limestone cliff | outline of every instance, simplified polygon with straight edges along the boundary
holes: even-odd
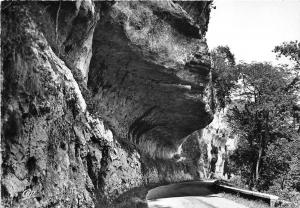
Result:
[[[220,109],[215,113],[213,121],[203,130],[203,134],[201,140],[206,144],[207,160],[206,167],[205,171],[207,172],[207,177],[216,178],[226,179],[230,178],[230,174],[228,167],[230,153],[235,149],[236,145],[236,137],[233,133],[229,124],[228,125],[227,117],[228,111],[232,106],[228,104],[224,109]]]
[[[188,180],[197,177],[197,171],[188,147],[187,142],[182,146],[189,134],[210,124],[212,117],[209,106],[210,61],[205,36],[209,19],[210,2],[174,2],[170,1],[136,2],[94,2],[81,0],[74,2],[3,2],[1,6],[1,75],[2,81],[1,99],[1,136],[2,164],[1,197],[3,207],[102,207],[115,197],[131,188],[155,182]]]

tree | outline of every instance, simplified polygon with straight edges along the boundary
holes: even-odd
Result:
[[[291,139],[293,131],[293,129],[290,123],[293,104],[295,97],[293,94],[286,91],[287,82],[285,70],[283,68],[275,67],[266,63],[254,63],[250,64],[242,63],[237,65],[237,69],[242,76],[242,89],[239,89],[238,95],[240,99],[239,105],[232,108],[228,116],[228,120],[236,134],[240,136],[239,146],[235,151],[231,158],[240,168],[242,176],[250,187],[255,187],[261,189],[266,189],[269,185],[263,182],[270,180],[262,173],[267,166],[264,162],[267,152],[268,146],[276,141],[280,138],[284,138]]]
[[[297,65],[300,66],[300,41],[299,43],[296,39],[295,41],[285,42],[284,42],[280,45],[275,47],[273,51],[273,52],[277,53],[277,57],[279,58],[282,56],[284,56],[288,58]]]
[[[299,124],[300,118],[299,93],[300,85],[300,80],[299,76],[300,70],[300,42],[296,40],[295,41],[285,42],[278,46],[274,48],[273,52],[277,53],[277,57],[285,56],[291,60],[294,64],[292,72],[293,75],[289,84],[287,85],[286,90],[292,92],[298,96],[294,103],[293,109],[294,125],[295,126],[296,120]],[[295,188],[296,190],[300,191],[300,143],[299,139],[300,129],[300,125],[299,125],[297,133],[294,140],[288,143],[288,148],[282,147],[286,149],[290,155],[289,165],[290,171],[283,177],[281,187],[283,189],[287,187]],[[298,100],[298,105],[297,103]]]
[[[294,64],[294,66],[290,73],[291,74],[290,79],[290,83],[286,86],[286,91],[293,91],[295,95],[296,94],[299,94],[300,86],[300,74],[299,76],[300,70],[300,42],[296,41],[284,42],[280,45],[275,47],[273,51],[274,52],[276,53],[278,58],[284,56],[290,59]],[[297,120],[299,124],[300,118],[300,105],[295,102],[294,107],[294,112],[293,110],[294,116],[294,126]],[[300,133],[300,124],[298,128],[298,133]],[[298,100],[300,100],[300,98],[298,95]]]
[[[216,97],[216,100],[220,108],[224,108],[226,104],[226,101],[229,101],[229,97],[231,88],[235,86],[234,82],[238,79],[237,78],[235,70],[235,61],[234,54],[233,54],[228,46],[218,46],[218,47],[212,50],[211,52],[212,68],[213,66],[212,75],[212,80],[214,85]]]

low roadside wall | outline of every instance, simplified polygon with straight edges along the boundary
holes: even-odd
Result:
[[[255,200],[261,200],[266,202],[269,203],[270,207],[274,207],[276,202],[279,200],[279,197],[274,195],[267,194],[259,192],[252,191],[244,189],[238,188],[228,185],[218,184],[220,183],[216,182],[216,186],[219,192],[220,191],[232,193],[238,194],[243,197]]]
[[[269,203],[270,207],[274,207],[277,201],[279,203],[279,197],[274,195],[267,194],[248,190],[235,187],[223,181],[215,180],[208,180],[204,181],[191,181],[171,184],[157,187],[152,189],[148,191],[147,196],[147,200],[162,198],[176,197],[185,196],[204,196],[218,193],[223,192],[229,193],[238,194],[242,197],[247,198],[251,200],[260,200]]]

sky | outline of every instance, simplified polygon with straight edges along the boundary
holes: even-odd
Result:
[[[253,61],[265,61],[270,62],[275,65],[279,63],[288,63],[286,59],[276,60],[276,55],[272,51],[276,45],[280,45],[283,41],[300,40],[300,0],[228,0],[215,0],[214,4],[217,8],[212,10],[208,27],[208,31],[206,36],[209,49],[212,49],[219,45],[228,45],[235,56],[237,61],[242,60],[249,63]]]

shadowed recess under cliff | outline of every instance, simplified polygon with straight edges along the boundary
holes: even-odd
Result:
[[[207,28],[210,8],[208,2],[175,3],[162,1],[150,2],[97,2],[83,1],[52,1],[2,2],[1,15],[1,57],[2,65],[0,77],[3,81],[1,109],[1,154],[2,159],[1,194],[3,207],[106,207],[110,201],[130,189],[151,183],[175,182],[197,178],[197,161],[200,156],[197,141],[201,138],[185,139],[189,134],[206,126],[212,118],[209,108],[210,66],[209,56],[204,36]],[[182,155],[176,154],[182,148]]]
[[[117,2],[103,12],[95,29],[93,40],[93,52],[88,77],[88,87],[93,93],[92,104],[89,109],[105,118],[109,123],[118,137],[137,146],[140,150],[149,154],[153,157],[170,158],[175,154],[186,136],[197,130],[205,127],[212,119],[208,105],[208,99],[206,91],[210,80],[210,64],[207,47],[204,37],[208,20],[210,2],[201,2],[197,3],[198,10],[190,10],[187,3],[181,5],[171,2]],[[191,18],[200,14],[201,18],[195,20]]]

